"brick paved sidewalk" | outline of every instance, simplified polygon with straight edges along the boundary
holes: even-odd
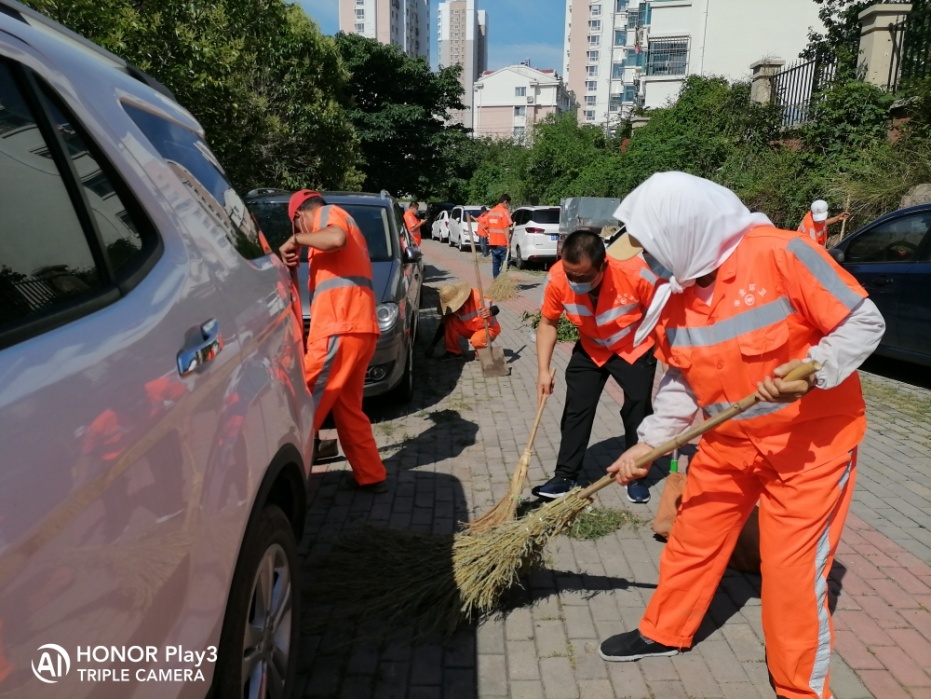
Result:
[[[323,633],[310,625],[330,613],[325,600],[309,600],[306,608],[301,697],[545,698],[652,697],[772,697],[764,664],[757,577],[728,572],[689,653],[625,664],[603,662],[596,653],[600,639],[635,626],[656,583],[662,543],[653,538],[649,525],[662,488],[661,473],[653,468],[653,499],[648,505],[630,505],[621,488],[607,488],[597,495],[599,507],[629,510],[645,522],[592,542],[559,537],[546,549],[547,569],[533,574],[509,615],[457,633],[451,642],[414,643],[403,629],[380,641],[369,633],[370,625],[330,624]],[[374,431],[391,478],[392,492],[378,497],[345,488],[345,460],[318,468],[308,515],[305,575],[312,579],[315,566],[341,533],[365,522],[426,532],[451,532],[458,522],[486,511],[507,490],[510,474],[526,444],[534,414],[536,364],[532,330],[521,322],[522,312],[538,310],[543,273],[520,273],[521,298],[502,304],[500,346],[506,349],[512,376],[485,380],[479,364],[419,359],[414,401],[407,407],[378,406]],[[857,491],[832,576],[837,639],[830,683],[837,699],[931,697],[931,515],[931,475],[931,392],[864,374],[871,428],[861,450]],[[603,394],[586,460],[585,478],[595,480],[623,448],[618,438],[620,391],[614,387]],[[547,405],[530,472],[531,484],[550,477],[558,446],[564,370],[571,347],[562,344],[556,354],[557,390]],[[429,287],[460,279],[474,283],[471,257],[433,241],[424,241]],[[425,296],[420,345],[425,345],[437,324],[432,288]],[[483,262],[487,285],[491,267]]]

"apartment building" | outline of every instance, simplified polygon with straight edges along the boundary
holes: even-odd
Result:
[[[472,106],[473,86],[478,78],[487,68],[487,41],[488,19],[486,11],[476,9],[475,0],[450,0],[439,3],[437,20],[439,61],[440,67],[461,65],[463,69],[460,76],[460,83],[464,89],[463,102],[466,106],[465,110],[451,114],[453,121],[471,128],[472,122]]]
[[[340,31],[357,34],[374,39],[382,43],[399,47],[408,55],[412,57],[422,56],[429,60],[430,39],[429,28],[429,0],[339,0],[339,21]]]
[[[576,106],[560,75],[554,69],[538,70],[523,63],[484,73],[474,85],[473,114],[474,137],[510,138],[522,143],[530,133],[532,125],[550,114],[560,113],[573,110]]]
[[[819,5],[809,0],[566,0],[566,17],[564,70],[569,88],[580,104],[580,122],[600,125],[610,132],[638,105],[650,108],[661,107],[675,99],[687,75],[722,76],[730,80],[749,79],[751,64],[765,57],[793,61],[806,46],[809,28],[823,28],[817,16]]]

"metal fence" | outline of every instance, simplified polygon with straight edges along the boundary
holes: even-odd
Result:
[[[913,0],[911,11],[903,23],[903,32],[900,50],[901,54],[900,71],[902,80],[913,80],[931,77],[931,0]]]
[[[817,99],[817,95],[834,81],[837,70],[837,58],[829,59],[817,59],[791,64],[773,76],[771,101],[782,109],[782,123],[786,128],[804,123],[810,119]]]

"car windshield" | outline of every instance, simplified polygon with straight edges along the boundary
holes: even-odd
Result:
[[[535,210],[530,212],[530,221],[542,224],[558,224],[559,222],[560,208],[549,208],[545,209]]]
[[[394,258],[390,227],[388,223],[387,210],[384,206],[379,206],[360,204],[339,204],[355,221],[367,241],[371,261],[386,261]],[[262,230],[273,249],[277,249],[293,232],[287,217],[287,202],[252,202],[249,207],[258,220]]]
[[[472,216],[474,218],[478,218],[482,212],[481,208],[465,208],[465,213]]]

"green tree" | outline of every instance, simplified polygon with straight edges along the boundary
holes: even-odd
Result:
[[[449,123],[450,111],[464,108],[461,99],[463,90],[459,82],[460,66],[455,66],[432,73],[425,57],[410,58],[398,49],[358,35],[341,33],[336,36],[336,43],[350,77],[347,89],[350,116],[360,143],[360,169],[364,173],[363,188],[370,190],[386,189],[395,193],[425,198],[440,195],[444,187],[443,182],[459,176],[456,164],[463,151],[465,130],[462,126]]]

